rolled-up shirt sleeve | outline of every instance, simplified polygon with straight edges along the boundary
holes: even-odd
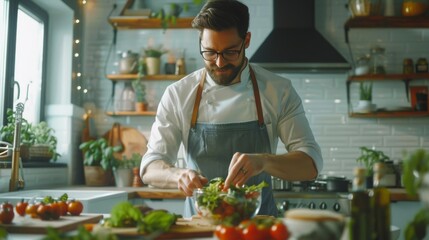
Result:
[[[277,130],[280,139],[285,145],[285,147],[288,152],[295,151],[302,151],[312,158],[318,171],[321,172],[323,165],[323,160],[320,147],[316,141],[313,134],[308,121],[305,115],[305,112],[300,98],[292,86],[290,86],[285,93],[281,105],[281,112],[277,126]]]

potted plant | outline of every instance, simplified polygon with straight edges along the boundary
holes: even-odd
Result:
[[[152,47],[144,48],[144,54],[145,58],[144,60],[146,68],[146,74],[149,75],[155,75],[160,74],[161,56],[168,51],[162,49],[162,45],[160,45],[156,47]]]
[[[132,185],[134,173],[133,175],[133,169],[140,166],[142,155],[138,153],[134,153],[131,157],[132,158],[128,158],[124,155],[122,160],[117,160],[117,163],[113,170],[115,181],[117,187],[128,187]]]
[[[84,172],[86,184],[90,186],[102,186],[111,185],[113,180],[112,169],[117,165],[117,161],[114,157],[114,152],[118,152],[122,150],[122,146],[110,146],[105,138],[99,138],[95,140],[91,140],[84,142],[79,145],[79,149],[83,150],[84,156]]]
[[[137,79],[132,81],[132,86],[134,90],[135,94],[135,110],[138,112],[143,112],[147,110],[146,93],[146,88],[143,82],[143,77],[145,76],[146,72],[146,64],[144,58],[140,61],[139,65],[138,69],[139,69],[138,73],[138,77]]]
[[[381,162],[385,162],[390,159],[387,155],[385,155],[383,151],[376,150],[365,147],[360,147],[361,153],[361,155],[355,160],[359,163],[364,165],[367,170],[367,188],[371,188],[372,186],[373,171],[373,167],[374,163]]]
[[[35,161],[50,161],[52,158],[52,161],[56,161],[60,155],[56,150],[57,144],[57,139],[54,134],[54,129],[50,128],[48,124],[43,121],[36,124],[32,124],[28,122],[24,117],[21,121],[20,145],[20,149],[21,157],[25,162],[30,160]],[[1,139],[6,142],[13,144],[16,118],[15,113],[12,109],[7,109],[7,121],[8,123],[0,128]]]
[[[405,227],[404,235],[406,239],[425,239],[427,229],[429,225],[429,152],[424,149],[418,149],[410,154],[405,151],[403,165],[403,183],[407,193],[411,196],[417,196],[418,192],[420,200],[424,203],[422,209],[416,213],[414,219]]]
[[[375,107],[375,104],[372,104],[372,91],[373,83],[371,82],[367,84],[363,83],[365,82],[360,82],[359,89],[360,99],[357,107],[357,111],[363,113],[368,113],[373,111]]]

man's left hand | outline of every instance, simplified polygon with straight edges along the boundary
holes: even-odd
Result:
[[[224,190],[227,190],[231,185],[236,186],[241,186],[245,184],[249,178],[256,175],[260,173],[264,170],[264,160],[262,154],[247,154],[238,152],[234,154],[230,163],[228,175],[225,181],[225,185]]]

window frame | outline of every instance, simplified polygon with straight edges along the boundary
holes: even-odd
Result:
[[[47,75],[46,77],[47,68],[48,35],[49,23],[49,16],[47,12],[32,1],[20,0],[1,0],[4,1],[8,1],[9,6],[8,13],[7,42],[5,69],[5,80],[3,118],[2,121],[3,124],[7,123],[7,109],[11,108],[15,110],[15,106],[13,106],[15,84],[14,83],[15,59],[17,30],[18,12],[18,8],[22,8],[28,13],[38,18],[38,20],[42,21],[44,25],[43,55],[42,66],[42,76],[40,108],[39,121],[45,121],[45,108]],[[21,86],[21,94],[25,94],[25,86]]]

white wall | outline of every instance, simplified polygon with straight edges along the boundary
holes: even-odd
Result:
[[[302,99],[314,134],[322,148],[325,165],[323,173],[351,176],[351,171],[356,164],[355,159],[359,156],[359,146],[374,147],[381,150],[394,159],[400,159],[403,149],[429,148],[429,133],[428,118],[368,119],[349,118],[347,114],[346,95],[346,74],[325,74],[321,75],[293,73],[282,74],[291,79]],[[104,133],[117,120],[123,124],[136,126],[148,135],[154,117],[109,117],[103,114],[105,110],[110,108],[109,101],[112,83],[104,77],[104,65],[112,36],[112,29],[106,20],[113,4],[117,1],[119,10],[125,1],[103,0],[87,1],[85,20],[85,74],[90,75],[93,90],[90,94],[98,110],[96,120],[99,134]],[[402,58],[409,57],[415,59],[419,57],[429,57],[428,39],[429,30],[419,29],[360,29],[350,31],[351,47],[360,54],[367,53],[372,45],[377,43],[386,48],[386,55],[388,60],[387,71],[398,73],[402,71]],[[193,29],[169,30],[164,33],[159,30],[135,30],[118,32],[118,50],[131,50],[139,52],[147,43],[149,37],[154,37],[157,43],[163,43],[166,47],[179,48],[186,47],[186,58],[197,58],[197,67],[203,67],[198,52],[197,34]],[[331,0],[329,1],[316,1],[316,24],[323,34],[346,58],[351,59],[345,43],[343,25],[349,15],[343,0]],[[246,0],[245,3],[249,6],[251,17],[250,29],[252,36],[251,46],[245,52],[250,57],[272,29],[272,1]],[[390,82],[386,83],[376,83],[374,87],[374,101],[380,106],[394,107],[408,105],[405,99],[405,91],[402,82]],[[151,82],[147,84],[150,107],[155,108],[166,86],[172,82]],[[352,101],[357,102],[356,85],[352,87]],[[428,85],[428,81],[412,83]],[[118,85],[117,93],[121,90]]]

